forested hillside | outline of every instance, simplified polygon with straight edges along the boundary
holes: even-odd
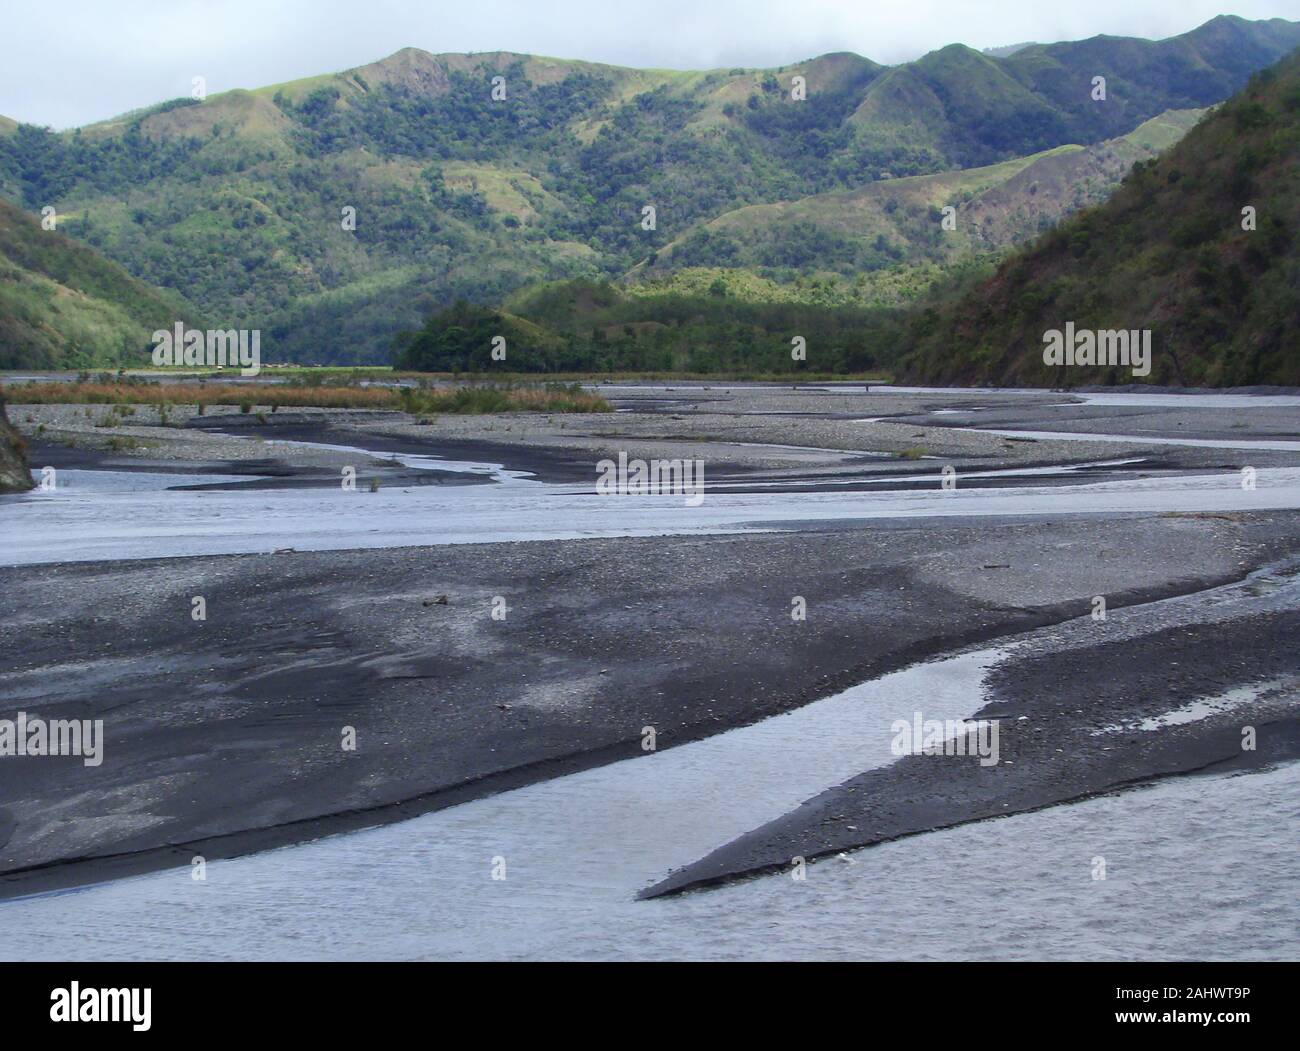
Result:
[[[907,375],[929,383],[1067,385],[1145,381],[1181,385],[1300,384],[1300,142],[1300,52],[1252,78],[1247,88],[1216,110],[1160,159],[1139,164],[1107,203],[1073,217],[1006,262],[994,276],[940,306],[925,310],[911,330]],[[1068,321],[1080,330],[1151,330],[1153,360],[1150,376],[1136,378],[1128,368],[1043,365],[1044,332],[1062,329]]]
[[[874,289],[873,274],[908,264],[944,264],[1026,241],[1081,207],[1102,201],[1136,162],[1152,158],[1177,141],[1201,117],[1201,109],[1161,113],[1124,136],[1085,147],[1070,145],[984,167],[873,182],[857,189],[821,194],[794,201],[752,206],[727,213],[699,227],[659,251],[655,266],[642,268],[648,277],[678,267],[717,267],[750,269],[790,282],[798,273],[835,272]],[[943,225],[945,206],[954,209],[950,226]]]
[[[1300,42],[1300,24],[1219,18],[1183,36],[1157,42],[1111,37],[1021,48],[1000,58],[953,45],[902,66],[885,67],[854,54],[832,54],[775,70],[736,69],[693,72],[642,70],[513,54],[434,55],[411,48],[356,70],[252,90],[168,102],[100,124],[58,133],[25,125],[0,128],[0,193],[31,213],[52,204],[64,218],[59,229],[95,248],[146,283],[178,291],[215,324],[261,329],[267,358],[328,362],[383,361],[395,334],[461,298],[489,306],[534,283],[568,279],[660,279],[685,266],[725,267],[737,288],[761,281],[788,289],[797,279],[853,270],[900,302],[924,287],[907,268],[948,266],[951,256],[1003,247],[1115,184],[1133,130],[1169,111],[1197,110],[1219,101]],[[931,209],[949,191],[940,180],[922,194],[900,185],[894,212],[883,189],[906,177],[945,175],[1014,161],[1001,184],[974,189],[990,223],[935,250]],[[777,250],[763,231],[743,238],[735,260],[694,238],[709,222],[754,206],[777,206],[771,221],[809,229],[805,238]],[[949,189],[961,197],[985,176],[962,174]],[[1096,76],[1108,78],[1105,101],[1090,97]]]
[[[143,365],[153,331],[196,316],[178,297],[146,286],[90,248],[53,230],[44,230],[39,221],[0,200],[0,368],[72,368],[112,364]]]
[[[460,303],[429,318],[422,329],[399,336],[395,366],[425,371],[582,372],[632,371],[751,374],[868,372],[892,365],[900,334],[900,310],[730,299],[722,294],[694,295],[677,293],[631,294],[608,283],[576,280],[531,288],[512,297],[501,310]],[[495,337],[504,338],[505,360],[492,359],[491,352]]]

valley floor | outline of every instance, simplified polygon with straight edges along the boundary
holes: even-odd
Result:
[[[710,895],[767,903],[795,857],[829,859],[808,869],[809,885],[832,877],[827,865],[914,866],[937,828],[974,850],[1037,840],[1071,867],[1069,894],[1098,896],[1088,872],[1105,845],[1060,837],[1060,826],[1148,805],[1102,801],[1025,814],[1176,774],[1197,774],[1193,806],[1244,805],[1238,783],[1291,777],[1300,748],[1300,397],[927,391],[689,384],[605,388],[617,412],[598,416],[410,418],[342,411],[177,416],[186,427],[116,426],[117,446],[76,406],[9,406],[56,486],[1,502],[2,720],[18,713],[105,720],[105,762],[11,756],[0,763],[0,896],[23,896],[158,870],[160,875],[59,897],[61,916],[121,904],[123,918],[163,898],[182,909],[190,858],[222,859],[385,823],[393,827],[294,848],[325,865],[377,866],[367,897],[384,897],[382,873],[424,851],[411,836],[445,837],[430,866],[469,865],[444,905],[471,913],[517,884],[494,885],[482,842],[451,831],[453,824],[518,807],[543,805],[568,832],[516,837],[502,851],[523,875],[520,908],[540,892],[525,874],[555,865],[586,824],[614,821],[606,794],[617,791],[623,823],[654,828],[643,851],[603,824],[619,855],[572,881],[614,894],[618,925],[637,930],[635,895],[760,877],[671,907],[698,917]],[[572,906],[574,929],[504,933],[490,920],[453,938],[387,933],[392,955],[593,955],[575,940],[583,907]],[[619,456],[703,459],[705,498],[595,496],[596,460]],[[895,723],[925,718],[998,720],[1000,759],[891,753]],[[241,908],[269,910],[277,877],[312,858],[280,851],[228,862]],[[772,956],[742,923],[734,938],[691,943],[685,931],[622,955]],[[1275,883],[1240,913],[1243,924],[1288,926],[1300,872],[1280,858]],[[50,898],[0,903],[0,953],[35,953],[19,935]],[[1150,864],[1142,894],[1178,893],[1177,863],[1130,851],[1120,865],[1130,880]],[[1206,840],[1228,875],[1266,845],[1240,833]],[[1247,931],[1222,956],[1284,955],[1296,946],[1262,930],[1254,952]],[[926,943],[925,956],[999,956],[997,943]],[[831,898],[808,943],[851,958],[855,947],[830,942]],[[1220,956],[1186,939],[1147,943],[1146,952]],[[328,910],[357,888],[334,876],[313,905]],[[1297,815],[1281,809],[1260,825],[1293,840]],[[287,943],[248,930],[239,944],[256,956]],[[1041,897],[1048,876],[1024,873],[1024,900]],[[905,922],[882,940],[906,955]],[[377,953],[345,939],[341,955]]]

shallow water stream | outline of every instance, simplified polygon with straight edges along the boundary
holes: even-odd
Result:
[[[709,739],[490,797],[392,825],[209,865],[202,883],[186,867],[97,886],[0,903],[0,955],[28,959],[104,958],[629,959],[758,959],[1282,957],[1295,952],[1294,905],[1300,885],[1292,839],[1280,831],[1295,828],[1300,764],[1246,777],[1177,779],[1146,789],[906,839],[809,864],[802,882],[781,873],[674,898],[637,902],[635,893],[659,876],[867,767],[891,762],[889,723],[921,709],[928,718],[964,718],[982,703],[980,681],[996,651],[982,651],[908,669],[786,714]],[[1106,880],[1092,879],[1097,856],[1106,860]]]

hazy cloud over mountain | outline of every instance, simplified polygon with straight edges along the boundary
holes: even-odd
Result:
[[[87,123],[167,98],[189,94],[193,76],[204,75],[209,92],[264,85],[360,65],[410,45],[434,52],[509,50],[638,66],[681,68],[778,65],[829,51],[850,50],[889,64],[956,41],[983,48],[1033,40],[1079,39],[1100,33],[1160,38],[1184,32],[1221,13],[1251,18],[1300,17],[1300,0],[1107,0],[1061,8],[1034,0],[894,0],[883,2],[849,0],[662,0],[640,9],[606,0],[500,0],[411,2],[407,0],[228,0],[222,4],[196,0],[48,0],[38,3],[21,0],[5,9],[6,60],[0,71],[0,115],[61,127]]]

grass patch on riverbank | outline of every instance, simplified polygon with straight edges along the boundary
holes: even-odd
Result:
[[[716,385],[731,382],[750,382],[773,383],[783,386],[796,386],[807,383],[863,383],[886,384],[892,382],[892,374],[885,372],[780,372],[758,371],[687,372],[649,371],[614,371],[610,372],[569,372],[548,374],[554,382],[594,384],[630,383],[697,382]],[[418,378],[430,380],[463,380],[469,377],[506,383],[536,381],[537,373],[463,373],[439,372],[425,373],[394,371],[389,374],[393,378]]]
[[[517,412],[586,413],[613,411],[605,399],[574,384],[460,386],[444,388],[391,388],[311,385],[167,384],[136,381],[14,384],[5,391],[14,404],[50,404],[196,406],[238,405],[245,414],[259,408],[336,408],[393,410],[419,414],[480,414]]]
[[[199,384],[132,382],[17,383],[16,384],[8,388],[6,394],[15,404],[198,405],[205,406],[222,405],[286,407],[355,408],[389,409],[400,407],[392,390],[378,388],[261,386],[226,384]]]
[[[470,382],[489,384],[509,384],[538,383],[539,374],[499,370],[462,372],[443,371],[421,372],[394,369],[387,366],[324,366],[302,367],[264,366],[257,386],[263,386],[267,380],[299,385],[346,386],[376,383],[392,383],[400,380]],[[893,383],[892,374],[886,371],[846,372],[820,371],[776,372],[753,370],[707,372],[652,371],[568,372],[547,373],[545,379],[550,382],[595,384],[675,381],[726,382],[772,382],[788,385],[817,382]],[[131,381],[162,377],[223,378],[227,373],[215,369],[169,368],[129,369],[110,374]]]
[[[403,410],[413,414],[447,413],[472,415],[511,412],[590,413],[613,411],[603,397],[585,390],[580,385],[551,383],[544,387],[503,385],[473,386],[434,389],[424,388],[401,388],[399,394]]]

